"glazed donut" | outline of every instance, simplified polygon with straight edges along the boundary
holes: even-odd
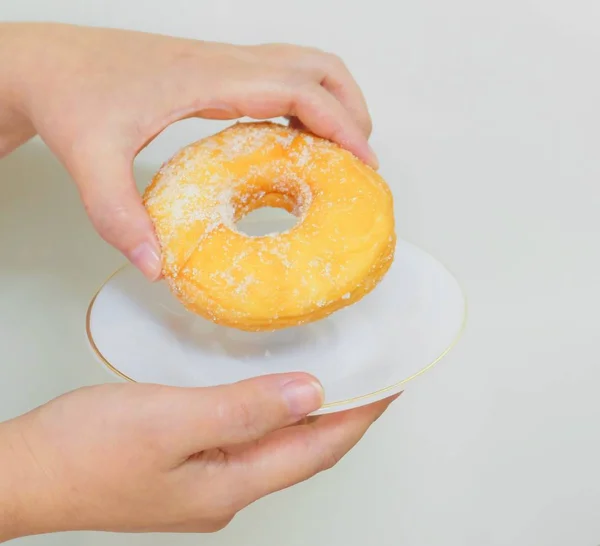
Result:
[[[163,258],[163,277],[185,308],[215,323],[247,331],[271,331],[316,321],[360,300],[378,285],[393,261],[396,238],[391,190],[379,174],[349,152],[333,143],[303,131],[271,122],[239,122],[222,131],[183,148],[159,169],[144,193],[143,201],[155,227]],[[239,231],[235,224],[252,210],[265,206],[282,208],[299,218],[294,227],[282,233],[252,237]]]

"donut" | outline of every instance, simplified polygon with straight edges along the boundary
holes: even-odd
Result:
[[[392,195],[389,187],[379,174],[348,151],[334,143],[303,130],[265,120],[261,122],[238,122],[217,133],[182,148],[156,172],[143,194],[143,202],[152,220],[161,249],[163,277],[172,292],[186,309],[217,324],[250,332],[272,331],[317,321],[360,300],[377,286],[393,262],[396,239]],[[262,207],[281,207],[298,218],[296,225],[281,233],[253,236],[241,232],[235,224],[248,213]]]

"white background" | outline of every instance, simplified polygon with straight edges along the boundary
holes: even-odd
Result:
[[[351,454],[330,473],[260,502],[241,514],[225,532],[209,536],[128,536],[87,533],[24,539],[22,544],[70,545],[347,546],[369,545],[446,546],[597,546],[600,542],[600,360],[598,356],[600,287],[600,4],[594,0],[503,0],[336,1],[148,0],[2,0],[0,19],[52,20],[133,28],[238,43],[285,41],[317,46],[341,54],[363,87],[375,121],[373,144],[396,195],[399,234],[433,253],[459,277],[467,292],[471,310],[467,331],[458,347],[423,381],[408,390]],[[83,321],[88,298],[122,259],[91,231],[73,188],[56,161],[35,141],[0,164],[0,345],[3,354],[0,387],[0,420],[17,415],[69,389],[108,378],[87,352]],[[169,130],[139,157],[141,182],[177,147],[214,130],[214,125],[193,121]]]

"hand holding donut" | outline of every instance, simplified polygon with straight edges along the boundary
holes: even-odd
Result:
[[[367,142],[371,129],[371,121],[360,89],[339,58],[318,50],[286,45],[234,46],[127,31],[80,27],[56,24],[0,24],[0,46],[0,157],[38,133],[68,170],[78,186],[84,204],[94,226],[103,238],[118,249],[153,281],[161,274],[160,252],[151,223],[134,183],[132,165],[137,153],[171,123],[192,116],[216,119],[291,117],[317,135],[336,142],[373,167],[376,159]]]

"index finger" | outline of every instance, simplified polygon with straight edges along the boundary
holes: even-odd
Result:
[[[335,55],[321,53],[315,57],[314,62],[320,66],[319,78],[321,86],[334,96],[347,111],[368,140],[372,132],[373,124],[363,92],[343,61]],[[303,124],[295,117],[287,116],[291,126],[301,128]]]
[[[367,138],[370,137],[372,130],[372,121],[364,95],[360,87],[340,57],[328,53],[325,57],[325,76],[322,81],[323,87],[333,94],[350,113],[360,127]]]
[[[366,136],[351,114],[336,97],[317,82],[312,82],[302,85],[290,85],[266,81],[259,81],[241,97],[235,96],[233,101],[235,112],[231,117],[249,117],[255,119],[270,119],[278,117],[290,117],[297,118],[307,130],[320,137],[334,142],[352,153],[365,163],[376,169],[378,165],[377,157],[369,144]],[[223,99],[228,102],[228,96]]]
[[[318,135],[334,142],[347,149],[363,161],[375,169],[378,167],[378,161],[375,153],[368,143],[367,137],[349,111],[341,104],[337,98],[323,87],[319,85],[312,88],[310,93],[307,89],[296,97],[292,114],[309,130]]]

